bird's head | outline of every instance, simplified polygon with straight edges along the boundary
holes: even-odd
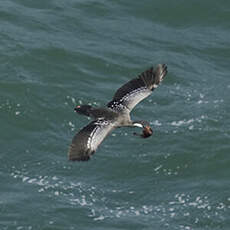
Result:
[[[134,123],[133,121],[133,126],[143,128],[142,132],[143,133],[139,135],[142,137],[145,138],[150,137],[153,133],[153,131],[150,126],[149,122],[145,121],[135,121]],[[134,133],[134,135],[138,135],[139,134]]]

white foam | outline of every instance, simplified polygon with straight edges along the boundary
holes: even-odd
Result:
[[[158,166],[153,170],[156,171],[157,171],[163,167],[164,166],[160,165]]]
[[[171,122],[171,125],[174,126],[180,126],[189,124],[195,121],[193,120],[195,119],[190,119],[186,121],[186,120],[175,121]]]
[[[95,221],[100,221],[105,219],[106,218],[102,215],[99,216],[94,218]]]
[[[157,120],[153,121],[155,122],[150,122],[151,125],[158,126],[162,126],[162,123]]]
[[[170,124],[173,126],[177,127],[184,126],[188,126],[189,124],[189,127],[187,127],[191,130],[195,128],[194,127],[193,123],[197,122],[199,123],[203,122],[201,121],[207,118],[207,116],[205,115],[201,115],[201,116],[197,118],[193,118],[186,120],[173,121]]]
[[[76,102],[75,98],[71,97],[71,100],[73,104],[76,104]]]

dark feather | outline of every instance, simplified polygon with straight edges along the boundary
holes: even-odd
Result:
[[[165,64],[159,64],[155,69],[152,67],[139,75],[138,78],[136,78],[128,82],[118,89],[115,94],[112,101],[110,101],[107,105],[108,107],[113,109],[116,110],[121,110],[128,109],[130,112],[135,106],[135,105],[145,98],[150,95],[153,90],[157,87],[167,73],[167,68]]]
[[[69,158],[69,160],[76,161],[85,161],[89,160],[91,155],[95,152],[97,148],[107,135],[112,131],[113,127],[110,122],[107,121],[102,119],[98,119],[98,120],[93,121],[90,123],[85,127],[78,132],[74,137],[70,146],[68,154]]]

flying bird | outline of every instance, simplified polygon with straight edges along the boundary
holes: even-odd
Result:
[[[136,78],[128,82],[117,90],[112,100],[108,103],[106,107],[100,107],[96,108],[89,105],[82,105],[76,106],[74,110],[79,114],[91,117],[93,121],[79,131],[73,138],[68,153],[69,160],[76,161],[88,161],[102,142],[115,128],[122,127],[139,127],[143,129],[142,134],[133,133],[144,138],[151,136],[153,132],[148,122],[146,121],[132,121],[130,117],[130,113],[135,106],[141,101],[150,95],[154,89],[156,89],[164,78],[167,73],[167,66],[164,64],[158,64],[155,69],[152,67],[142,73]]]

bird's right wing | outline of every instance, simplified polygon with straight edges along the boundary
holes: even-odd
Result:
[[[155,88],[157,88],[160,83],[163,79],[167,73],[167,66],[164,64],[159,64],[155,69],[152,67],[142,73],[136,78],[128,82],[122,86],[122,87],[117,90],[113,98],[113,100],[108,103],[107,106],[113,110],[117,111],[126,110],[129,112],[142,100],[150,95]]]
[[[76,161],[85,161],[89,160],[91,155],[95,152],[97,148],[105,138],[114,128],[114,126],[108,121],[104,119],[98,119],[91,122],[77,133],[74,137],[70,146],[68,154],[69,160]]]

